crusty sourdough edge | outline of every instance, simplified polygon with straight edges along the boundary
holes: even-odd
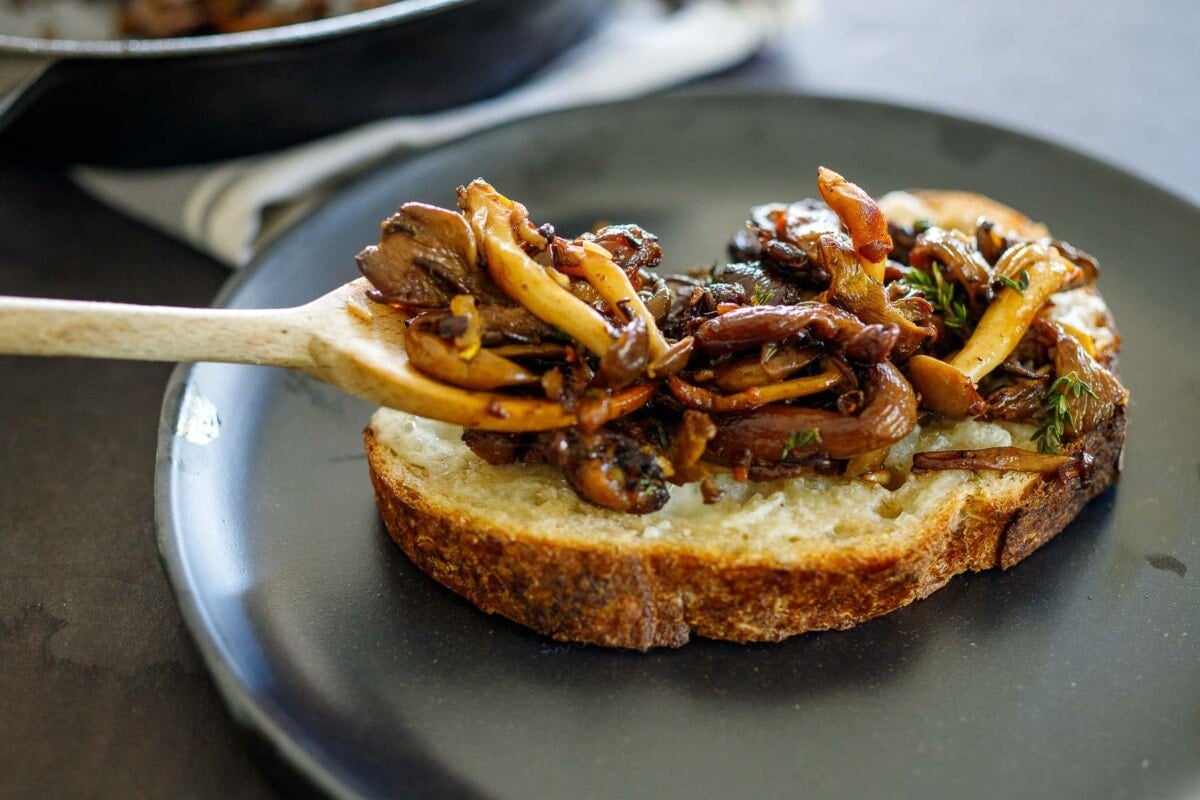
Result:
[[[556,639],[643,650],[684,645],[692,634],[738,642],[777,641],[806,631],[847,628],[926,597],[960,572],[1012,567],[1061,531],[1085,505],[1119,478],[1125,434],[1125,408],[1118,407],[1114,416],[1066,449],[1070,455],[1085,450],[1095,458],[1087,481],[1036,475],[1006,476],[983,474],[967,484],[957,502],[945,502],[901,543],[864,537],[839,546],[798,552],[796,559],[774,559],[752,554],[733,554],[653,539],[617,542],[550,539],[494,524],[485,508],[466,508],[449,503],[367,426],[364,437],[377,504],[389,534],[420,569],[485,611],[499,614]]]

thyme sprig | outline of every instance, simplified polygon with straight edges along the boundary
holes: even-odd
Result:
[[[1018,280],[1015,281],[1007,276],[1003,275],[997,275],[997,280],[1003,285],[1013,289],[1021,295],[1030,286],[1030,277],[1027,270],[1023,270],[1019,273]]]
[[[1069,408],[1068,396],[1077,400],[1085,394],[1093,398],[1098,397],[1089,385],[1073,371],[1057,378],[1048,389],[1043,402],[1043,408],[1039,416],[1041,421],[1031,440],[1037,443],[1039,452],[1050,454],[1058,454],[1061,450],[1063,437],[1068,427],[1074,426],[1074,420]]]
[[[961,289],[955,284],[946,280],[942,273],[940,264],[933,262],[929,273],[913,268],[903,279],[912,289],[921,293],[930,303],[936,312],[942,315],[945,326],[952,328],[966,328],[969,324],[969,314],[965,297]]]
[[[822,438],[819,430],[815,428],[806,428],[793,431],[789,433],[781,455],[781,459],[787,459],[793,452],[814,444],[818,444],[822,443]]]
[[[773,293],[771,289],[759,283],[755,283],[752,294],[750,298],[750,302],[752,306],[766,305],[770,303]]]

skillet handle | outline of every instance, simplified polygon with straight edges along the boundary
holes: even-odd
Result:
[[[8,55],[0,57],[0,130],[7,126],[21,111],[28,101],[32,100],[36,93],[34,88],[57,62],[54,58],[31,56],[19,56]]]

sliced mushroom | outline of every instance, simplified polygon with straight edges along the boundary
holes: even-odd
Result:
[[[380,244],[366,248],[355,258],[360,270],[376,289],[376,298],[382,302],[415,307],[445,307],[455,293],[478,296],[482,302],[512,303],[478,265],[475,236],[465,219],[459,212],[416,202],[405,204],[382,224]]]

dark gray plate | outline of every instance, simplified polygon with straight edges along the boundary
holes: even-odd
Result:
[[[566,232],[601,219],[639,221],[661,235],[671,266],[711,263],[752,203],[814,195],[816,165],[826,163],[874,191],[916,185],[982,190],[1025,211],[1102,260],[1102,285],[1124,332],[1123,371],[1133,396],[1125,479],[1090,505],[1062,535],[1014,570],[960,577],[929,599],[851,631],[800,636],[782,644],[744,647],[698,640],[680,651],[639,654],[560,645],[473,608],[411,568],[377,521],[358,437],[371,409],[299,376],[261,368],[206,364],[178,371],[166,402],[160,443],[160,546],[187,619],[232,711],[312,780],[339,795],[419,795],[524,798],[600,797],[1179,798],[1200,790],[1200,462],[1200,321],[1200,212],[1143,182],[1055,146],[959,119],[875,104],[784,96],[683,96],[567,113],[511,125],[379,170],[324,207],[281,241],[224,294],[224,303],[237,307],[293,305],[355,276],[352,255],[377,237],[378,221],[406,199],[452,204],[454,186],[480,174]],[[209,400],[221,417],[219,437],[203,446],[176,435],[185,391]]]

